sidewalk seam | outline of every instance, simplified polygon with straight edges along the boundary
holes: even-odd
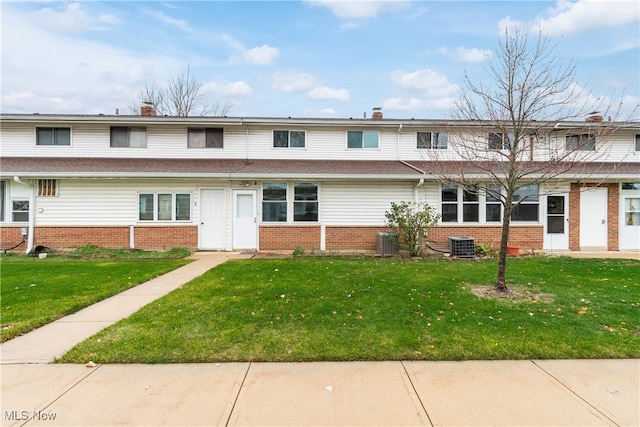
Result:
[[[237,395],[236,395],[230,410],[227,419],[224,424],[224,426],[228,426],[232,417],[237,403],[247,377],[252,365],[252,362],[249,362],[246,370],[239,387]]]
[[[531,360],[532,363],[561,386],[575,396],[581,401],[601,415],[607,420],[611,422],[614,425],[620,427],[620,425],[615,420],[611,419],[608,415],[604,413],[598,408],[593,405],[587,400],[584,398],[558,378],[538,364],[535,360]]]
[[[404,363],[404,361],[400,361],[400,363],[411,386],[415,395],[420,403],[421,407],[422,407],[423,411],[432,427],[435,425],[424,404],[420,395],[417,390],[415,385]]]

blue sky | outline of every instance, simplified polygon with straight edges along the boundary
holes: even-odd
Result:
[[[638,118],[638,111],[633,111],[640,101],[640,4],[636,1],[586,0],[568,1],[338,1],[312,0],[304,1],[142,1],[24,2],[1,1],[2,43],[2,113],[115,113],[127,113],[146,81],[162,83],[188,68],[204,83],[203,91],[214,100],[234,103],[229,115],[261,117],[355,117],[370,116],[373,107],[382,107],[386,118],[446,118],[465,71],[475,81],[486,80],[486,58],[495,54],[498,36],[505,26],[520,23],[543,28],[557,45],[557,54],[575,62],[577,82],[595,97],[623,103],[621,118]]]

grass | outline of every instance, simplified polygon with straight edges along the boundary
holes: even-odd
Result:
[[[509,260],[508,277],[524,298],[485,298],[474,294],[473,289],[494,282],[496,263],[491,260],[472,261],[320,258],[302,258],[229,261],[73,348],[62,358],[61,362],[146,363],[251,361],[438,360],[560,358],[640,358],[640,262],[631,260],[603,260],[535,257]]]
[[[79,310],[87,306],[165,273],[189,262],[181,259],[166,259],[167,256],[185,256],[184,251],[179,250],[168,253],[162,253],[163,259],[152,259],[157,256],[150,253],[137,253],[134,258],[131,251],[111,251],[107,253],[94,247],[87,253],[75,253],[70,256],[49,255],[45,260],[29,256],[5,255],[0,258],[1,277],[0,292],[0,302],[1,338],[3,342]]]

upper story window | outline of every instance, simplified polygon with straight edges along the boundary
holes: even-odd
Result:
[[[416,147],[418,149],[448,149],[448,134],[445,132],[417,132]]]
[[[513,134],[497,133],[491,132],[488,136],[488,150],[508,150],[511,148],[514,138]]]
[[[190,211],[191,203],[190,204],[191,194],[160,193],[141,193],[139,196],[139,221],[189,221],[191,218]]]
[[[71,143],[71,132],[70,128],[57,128],[37,127],[36,130],[36,145],[41,146],[50,146],[54,145],[59,146],[69,146]]]
[[[635,151],[640,151],[640,134],[636,134],[635,137]]]
[[[223,128],[188,128],[188,148],[223,148]]]
[[[566,135],[566,149],[570,151],[578,150],[581,151],[595,151],[596,147],[596,143],[595,136],[591,136],[588,134],[581,134],[577,135]]]
[[[305,143],[306,135],[305,131],[273,130],[273,148],[305,148]]]
[[[111,127],[110,142],[110,147],[123,147],[142,148],[146,148],[147,142],[147,133],[145,127]]]
[[[349,149],[378,148],[379,146],[379,132],[375,131],[347,131],[347,146]]]

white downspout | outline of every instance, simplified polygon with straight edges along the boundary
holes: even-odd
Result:
[[[25,251],[26,254],[30,254],[32,252],[34,245],[35,214],[35,187],[31,184],[21,181],[18,176],[14,176],[14,181],[31,189],[29,200],[29,219],[27,241],[27,247]]]
[[[403,125],[401,122],[397,131],[396,151],[397,160],[400,160],[400,136],[403,126]]]

